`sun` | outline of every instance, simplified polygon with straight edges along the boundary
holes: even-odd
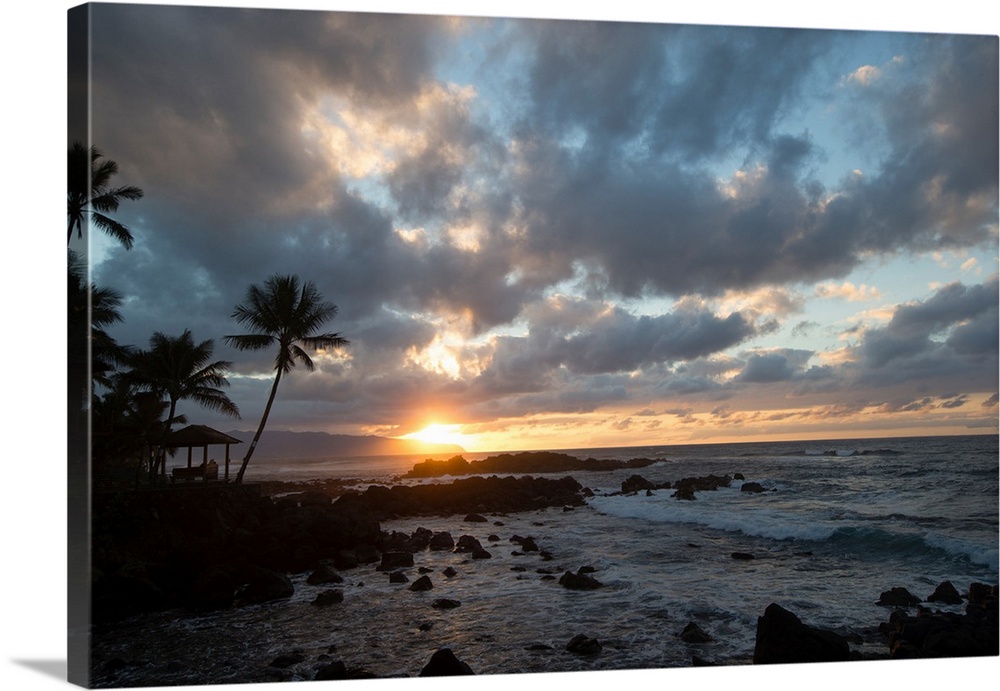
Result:
[[[468,445],[469,437],[460,433],[461,425],[455,424],[447,424],[433,423],[420,430],[404,435],[400,438],[415,440],[427,443],[440,444],[452,444],[462,446]]]

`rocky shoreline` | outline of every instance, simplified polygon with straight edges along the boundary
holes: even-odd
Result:
[[[500,547],[539,560],[534,574],[568,590],[601,590],[601,575],[587,564],[557,569],[546,567],[553,555],[529,535],[503,535],[504,515],[549,508],[569,512],[584,506],[589,491],[571,477],[553,478],[495,476],[458,479],[448,483],[407,486],[370,486],[362,491],[348,491],[344,485],[271,486],[272,497],[257,487],[220,486],[118,494],[94,497],[93,606],[95,624],[110,622],[136,614],[175,609],[209,611],[287,599],[295,592],[290,574],[308,574],[307,583],[322,587],[313,604],[318,607],[345,607],[340,586],[346,573],[363,565],[374,566],[393,582],[416,591],[433,589],[431,574],[414,568],[414,555],[437,550],[464,554],[469,561],[488,559]],[[885,646],[875,657],[897,659],[997,655],[997,586],[974,583],[963,593],[944,582],[926,601],[896,587],[883,593],[878,603],[891,609],[885,622],[873,625],[867,635]],[[851,649],[852,640],[837,633],[814,628],[775,603],[758,617],[753,663],[760,664],[868,659]],[[311,679],[361,678],[374,675],[334,659],[300,659],[295,650],[267,665],[266,679],[291,678],[289,670],[307,667]],[[493,531],[487,540],[419,528],[407,534],[383,531],[381,521],[420,516],[452,516],[463,525],[490,523]],[[694,500],[698,493],[726,486],[741,475],[682,479],[668,486],[652,485],[636,474],[622,482],[622,494],[674,488],[677,500]],[[432,675],[476,673],[458,651],[441,652],[412,674]],[[597,655],[602,641],[582,632],[566,640],[566,650],[575,655]],[[709,636],[692,621],[686,629],[672,633],[693,645]],[[936,604],[965,607],[963,613],[931,609]],[[433,607],[459,607],[460,603],[437,598]],[[691,665],[714,664],[693,654]],[[105,661],[105,674],[112,674],[117,661]],[[450,578],[446,570],[433,578]]]
[[[470,462],[460,455],[444,461],[428,459],[416,465],[402,477],[407,479],[501,473],[563,473],[577,471],[592,471],[596,472],[647,467],[658,461],[647,458],[635,458],[628,460],[582,458],[559,452],[531,452],[505,453]]]

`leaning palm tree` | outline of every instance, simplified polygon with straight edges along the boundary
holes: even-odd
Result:
[[[267,421],[281,377],[301,362],[309,372],[315,368],[313,362],[302,346],[314,349],[338,349],[348,346],[349,342],[336,333],[315,333],[321,326],[337,314],[337,306],[325,300],[310,280],[300,285],[297,275],[275,275],[265,281],[264,286],[250,285],[245,296],[245,304],[237,305],[232,316],[239,324],[247,327],[251,333],[242,335],[228,335],[223,338],[230,345],[240,350],[261,350],[277,346],[274,369],[276,373],[264,411],[257,430],[248,448],[235,482],[240,484]]]
[[[118,171],[117,162],[104,158],[102,153],[94,147],[85,148],[80,142],[75,142],[68,151],[68,245],[76,228],[78,238],[82,237],[83,221],[88,214],[93,224],[117,240],[127,249],[131,249],[134,237],[125,225],[109,217],[107,213],[117,211],[122,200],[137,200],[143,196],[143,191],[135,186],[109,187],[110,180]]]
[[[163,427],[163,437],[169,435],[172,425],[180,420],[176,413],[178,401],[188,399],[205,408],[239,418],[239,408],[220,388],[229,385],[225,375],[232,363],[224,360],[211,361],[215,343],[209,339],[196,344],[190,330],[186,329],[179,337],[173,337],[157,332],[150,338],[150,349],[137,352],[132,359],[132,371],[129,377],[143,389],[165,399],[169,405]],[[151,474],[154,478],[164,459],[165,449],[161,447],[151,469]]]

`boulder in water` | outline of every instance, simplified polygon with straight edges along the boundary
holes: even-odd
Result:
[[[424,666],[419,675],[422,677],[441,676],[474,675],[474,673],[468,665],[457,658],[451,650],[446,647],[435,652],[428,663]]]
[[[343,592],[339,590],[325,590],[317,595],[312,604],[318,607],[325,607],[341,603],[343,602],[344,598]]]
[[[772,602],[765,610],[764,615],[758,618],[753,659],[753,664],[784,664],[814,662],[829,662],[846,661],[851,659],[850,649],[846,640],[834,632],[812,627],[805,624],[792,613]]]
[[[421,592],[431,590],[433,586],[431,579],[426,575],[419,578],[409,586],[409,590],[416,592]]]
[[[927,598],[927,602],[941,602],[945,604],[961,604],[963,600],[960,594],[950,581],[945,581],[938,585],[934,592]]]
[[[905,588],[901,587],[894,587],[887,591],[882,592],[879,599],[876,604],[881,606],[902,607],[910,607],[918,605],[921,601],[920,598],[916,597]]]
[[[696,644],[705,643],[712,641],[711,637],[694,622],[690,622],[683,630],[679,635],[679,636],[684,642]]]
[[[578,634],[572,638],[566,646],[566,650],[574,654],[588,656],[597,655],[603,648],[602,644],[596,639],[587,636],[583,634]]]
[[[559,584],[568,589],[573,590],[594,590],[602,587],[604,585],[595,578],[584,573],[573,573],[567,570],[559,580]]]

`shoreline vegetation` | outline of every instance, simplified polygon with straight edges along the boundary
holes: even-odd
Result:
[[[343,581],[339,573],[373,564],[400,582],[408,582],[416,554],[430,549],[469,553],[470,560],[489,559],[495,542],[506,539],[522,551],[548,561],[555,546],[538,546],[532,537],[491,535],[486,547],[470,535],[455,536],[419,528],[408,535],[382,530],[381,522],[406,517],[454,517],[458,531],[469,524],[492,522],[499,534],[508,514],[553,509],[565,512],[586,510],[586,498],[594,494],[570,476],[551,478],[505,475],[459,477],[448,482],[417,484],[372,484],[358,491],[359,481],[262,482],[258,484],[197,483],[167,489],[94,494],[93,621],[98,628],[131,616],[160,611],[206,612],[291,598],[295,590],[290,575],[309,573],[308,583],[332,584],[317,599],[316,606],[346,606],[335,584]],[[873,623],[865,641],[810,626],[774,602],[758,617],[754,664],[871,659],[997,655],[997,586],[972,582],[963,593],[946,581],[925,601],[901,588],[888,588],[877,602],[888,609],[887,620]],[[624,474],[655,462],[647,459],[613,462],[574,458],[563,453],[501,455],[469,464],[462,457],[418,463],[403,479],[500,471],[545,473],[571,470],[620,469]],[[670,490],[679,502],[745,478],[738,474],[681,479],[656,485],[635,474],[623,478],[621,494]],[[600,574],[585,566],[562,573],[546,572],[554,587],[587,591],[601,588]],[[475,673],[459,650],[436,654],[420,675]],[[313,679],[372,677],[366,670],[350,669],[341,661],[314,661]],[[102,660],[96,656],[94,672],[97,685],[115,686],[116,672],[128,663],[120,659]],[[570,640],[567,650],[599,650],[599,640]],[[966,606],[964,614],[930,609],[935,602]],[[694,625],[679,635],[695,643],[705,634]],[[756,492],[768,491],[755,482],[743,482],[741,490]],[[415,589],[427,579],[426,573],[408,587]],[[694,656],[691,665],[715,664]],[[753,559],[753,554],[733,554],[732,559]],[[869,653],[873,642],[882,647],[883,653]],[[850,647],[864,642],[866,653]],[[264,678],[282,675],[272,670]]]

